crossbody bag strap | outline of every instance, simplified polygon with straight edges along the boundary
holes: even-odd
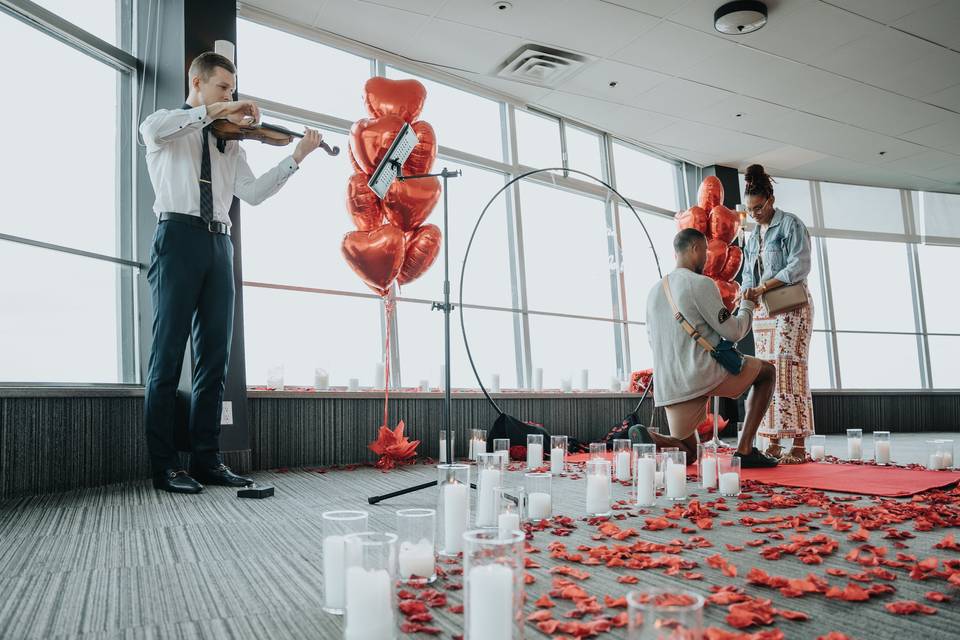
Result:
[[[701,335],[685,318],[679,310],[672,297],[667,277],[662,278],[662,285],[667,299],[671,307],[674,312],[674,316],[686,332],[697,341],[704,350],[711,353],[715,351],[714,346]]]

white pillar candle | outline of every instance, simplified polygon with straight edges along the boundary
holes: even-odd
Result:
[[[429,380],[427,379],[422,379],[419,383],[419,390],[424,392],[429,391],[430,387],[429,386]]]
[[[534,374],[534,389],[539,392],[543,390],[543,368],[536,368]]]
[[[717,466],[717,459],[713,457],[705,457],[701,462],[702,485],[704,489],[717,487],[717,475],[718,471]]]
[[[550,467],[552,475],[558,475],[564,472],[565,450],[561,447],[557,447],[552,449],[551,450],[551,463]]]
[[[527,469],[535,469],[543,466],[543,445],[538,443],[530,443],[527,447]]]
[[[587,391],[589,388],[589,371],[586,369],[582,369],[580,376],[580,387],[582,391]]]
[[[513,575],[510,568],[499,564],[487,564],[470,568],[467,578],[467,614],[469,618],[468,638],[472,640],[511,640],[514,625],[513,614]]]
[[[685,468],[680,464],[672,463],[667,465],[665,472],[665,477],[667,496],[670,498],[683,499],[686,495],[686,487]]]
[[[610,509],[610,479],[604,475],[592,474],[587,476],[586,511],[589,514],[596,514],[607,513]]]
[[[354,392],[359,391],[359,378],[350,378],[349,380],[348,387],[349,391]]]
[[[875,460],[877,464],[890,464],[890,443],[886,441],[877,441],[875,447]]]
[[[616,377],[611,377],[610,386],[610,391],[614,393],[619,393],[621,390],[621,381]]]
[[[930,454],[928,464],[927,466],[929,470],[941,470],[943,467],[943,458],[942,453],[938,452]]]
[[[424,578],[429,578],[434,575],[435,565],[435,557],[433,544],[428,539],[422,539],[416,543],[408,541],[401,543],[398,554],[398,565],[399,577],[404,580],[408,580],[413,576]]]
[[[385,378],[385,366],[383,362],[375,363],[374,373],[373,386],[375,388],[384,388]]]
[[[344,636],[344,640],[381,640],[396,637],[393,605],[391,594],[390,575],[386,569],[370,570],[355,566],[346,569],[346,601],[347,615]]]
[[[953,467],[953,452],[948,450],[941,451],[942,463],[944,468],[949,468]]]
[[[444,513],[444,552],[448,555],[455,555],[463,550],[463,542],[462,537],[467,528],[469,497],[467,486],[461,483],[448,483],[443,487]]]
[[[847,442],[848,454],[848,459],[853,460],[860,460],[862,457],[862,442],[860,438],[848,438]]]
[[[646,457],[639,457],[637,460],[637,494],[636,499],[639,504],[651,504],[655,501],[656,462],[654,458]]]
[[[515,512],[504,512],[499,515],[497,520],[498,530],[498,538],[505,539],[509,538],[512,532],[520,530],[520,521],[519,514]]]
[[[479,476],[479,490],[477,506],[477,513],[476,524],[481,527],[488,526],[496,526],[495,509],[495,488],[501,486],[501,472],[496,469],[481,469]]]
[[[500,380],[500,374],[491,374],[491,391],[494,393],[498,393],[501,391]]]
[[[816,461],[823,460],[825,459],[825,447],[822,445],[811,445],[811,458]]]
[[[325,370],[321,369],[316,369],[315,372],[315,386],[314,384],[316,390],[327,390],[329,387],[329,374]]]
[[[631,477],[630,470],[631,462],[630,458],[632,454],[628,451],[622,451],[616,454],[615,469],[616,477],[618,481],[629,481]]]
[[[540,520],[552,517],[552,498],[550,494],[541,492],[535,492],[528,495],[528,514],[531,520]]]
[[[738,473],[734,472],[725,472],[719,476],[719,490],[722,495],[734,495],[740,493],[740,477]]]
[[[447,446],[446,435],[444,431],[441,431],[439,443],[439,449],[440,451],[439,460],[442,465],[450,462],[447,459]],[[451,443],[453,451],[453,455],[455,458],[455,449],[456,437],[452,431],[451,436],[452,441]]]
[[[345,566],[344,557],[345,553],[344,536],[332,535],[323,538],[323,569],[325,592],[325,606],[331,609],[344,609],[344,574]]]

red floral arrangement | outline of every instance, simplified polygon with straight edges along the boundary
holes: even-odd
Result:
[[[387,471],[412,458],[416,455],[416,450],[421,441],[417,440],[410,441],[404,434],[405,423],[401,420],[394,431],[386,426],[380,426],[378,439],[367,447],[380,456],[375,466],[383,471]]]
[[[653,369],[646,369],[632,372],[629,391],[633,393],[643,393],[648,387],[650,390],[650,394],[653,395],[652,381],[653,373]]]
[[[518,445],[509,447],[509,456],[511,460],[526,460],[527,454],[526,450],[526,446],[522,445]]]

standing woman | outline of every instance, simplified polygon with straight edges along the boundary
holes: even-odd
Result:
[[[743,297],[758,302],[753,322],[757,358],[771,362],[777,368],[776,389],[771,403],[757,433],[771,441],[766,453],[786,464],[805,462],[805,439],[814,433],[814,418],[808,371],[808,359],[813,327],[813,304],[806,282],[811,266],[811,246],[809,234],[804,224],[796,215],[776,208],[772,180],[761,165],[754,164],[747,168],[745,178],[745,202],[747,210],[756,225],[746,242],[743,275]],[[808,304],[771,318],[762,296],[774,288],[802,283]],[[780,440],[792,440],[791,448],[786,454]]]

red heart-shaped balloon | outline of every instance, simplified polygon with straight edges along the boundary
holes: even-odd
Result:
[[[722,205],[717,205],[710,212],[708,231],[708,236],[729,243],[733,241],[740,229],[740,216],[735,212]]]
[[[704,267],[703,274],[711,277],[717,277],[721,270],[727,258],[727,251],[729,245],[721,240],[710,238],[707,243],[707,259]]]
[[[354,173],[348,182],[346,202],[347,210],[351,215],[358,230],[363,231],[371,231],[380,227],[383,223],[383,213],[380,200],[372,190],[367,186],[368,178],[365,173]]]
[[[723,303],[728,310],[732,312],[736,305],[740,292],[740,286],[738,282],[720,281],[714,280],[718,288]]]
[[[394,80],[382,77],[373,77],[366,82],[364,88],[364,103],[370,115],[375,118],[387,115],[396,116],[409,123],[414,122],[421,112],[426,98],[426,89],[423,84],[416,80],[411,79],[403,80]]]
[[[715,207],[724,203],[724,192],[723,185],[717,176],[706,176],[703,180],[698,190],[698,206],[709,212]]]
[[[395,116],[387,115],[372,119],[360,119],[351,126],[350,143],[353,155],[358,165],[363,172],[370,174],[374,171],[404,124],[403,120]]]
[[[396,280],[402,285],[414,281],[429,269],[435,261],[440,251],[442,235],[440,230],[436,225],[426,224],[407,235],[404,260],[400,273]]]
[[[408,175],[415,175],[429,173],[437,156],[437,141],[435,131],[427,121],[417,121],[410,126],[416,134],[419,141],[410,154],[403,167],[404,173]]]
[[[383,296],[388,294],[390,285],[398,275],[402,266],[404,257],[404,234],[399,228],[386,224],[373,231],[355,231],[347,233],[343,239],[341,248],[343,257],[360,278],[377,294]]]
[[[405,232],[412,231],[420,227],[430,214],[440,197],[441,189],[439,180],[435,177],[404,181],[395,181],[389,188],[382,202],[384,214],[389,222]]]
[[[356,160],[353,154],[352,145],[347,145],[347,149],[349,160],[353,169],[357,173],[363,173],[363,169],[359,165]]]
[[[675,215],[675,219],[678,225],[678,230],[693,228],[706,234],[708,228],[709,218],[708,213],[698,206],[693,206],[688,209],[680,212]]]
[[[743,254],[741,248],[735,245],[728,246],[726,259],[717,277],[719,280],[730,281],[736,277],[740,270],[742,263]]]

